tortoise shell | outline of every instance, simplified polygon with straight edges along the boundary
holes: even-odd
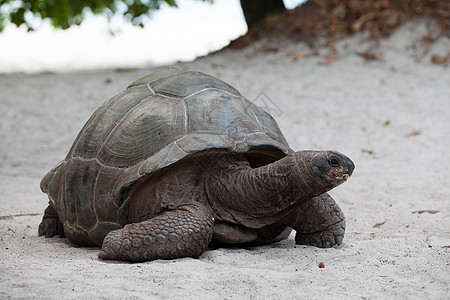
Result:
[[[217,148],[233,152],[252,154],[259,159],[273,161],[292,151],[271,115],[245,98],[235,89],[226,83],[214,77],[199,72],[183,71],[173,68],[165,68],[157,71],[134,82],[125,90],[107,101],[95,111],[75,140],[66,158],[48,173],[41,182],[41,189],[46,193],[64,225],[74,232],[89,232],[96,226],[110,227],[112,230],[120,228],[127,223],[122,194],[131,185],[144,176],[170,165],[191,154],[208,149]]]

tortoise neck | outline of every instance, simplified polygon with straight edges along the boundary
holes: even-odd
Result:
[[[253,228],[262,227],[280,220],[288,215],[291,207],[301,203],[315,196],[315,190],[313,185],[303,178],[310,178],[311,174],[304,174],[309,171],[305,166],[305,162],[300,161],[293,155],[289,155],[277,161],[258,168],[251,168],[246,160],[237,161],[228,168],[220,170],[220,174],[216,174],[217,180],[206,185],[209,200],[219,219],[244,225]]]

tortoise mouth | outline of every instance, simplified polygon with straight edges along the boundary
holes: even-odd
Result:
[[[342,181],[347,181],[347,179],[351,176],[352,172],[348,170],[341,167],[339,168],[330,170],[328,173],[328,177],[332,178],[333,180]]]
[[[351,175],[344,173],[346,174],[342,174],[340,177],[336,178],[343,181],[346,181],[350,176]]]

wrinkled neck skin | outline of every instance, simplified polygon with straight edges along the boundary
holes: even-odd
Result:
[[[252,168],[245,159],[238,160],[234,157],[229,159],[223,158],[217,165],[218,169],[208,170],[208,181],[205,186],[207,193],[208,199],[219,220],[241,224],[251,228],[259,228],[279,221],[291,214],[293,206],[301,205],[305,201],[323,193],[333,187],[322,183],[312,172],[310,165],[306,159],[299,156],[289,155],[273,163],[257,168]]]

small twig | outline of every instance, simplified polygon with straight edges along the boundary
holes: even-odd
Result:
[[[7,219],[15,217],[27,216],[31,216],[42,215],[42,213],[19,213],[21,214],[16,214],[0,216],[0,220]]]
[[[419,211],[414,211],[411,213],[416,214],[414,213],[422,214],[424,213],[435,214],[441,211],[437,210],[417,210]]]
[[[385,224],[386,222],[387,221],[382,221],[384,222],[377,223],[372,227],[374,228],[378,228]]]

